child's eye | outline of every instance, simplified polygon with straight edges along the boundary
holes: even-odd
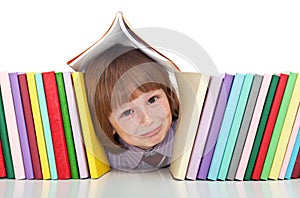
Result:
[[[125,117],[131,115],[134,111],[131,109],[129,109],[127,110],[122,113],[122,117]]]
[[[157,102],[158,97],[156,96],[151,97],[148,101],[148,104],[153,104],[156,100]]]

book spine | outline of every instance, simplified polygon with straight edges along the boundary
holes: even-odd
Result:
[[[29,143],[30,152],[33,165],[34,178],[37,179],[42,179],[42,176],[41,165],[38,150],[36,137],[34,125],[34,121],[33,120],[31,106],[29,94],[27,81],[26,74],[20,74],[18,75],[20,90],[21,94],[24,113],[26,126]]]
[[[267,93],[271,82],[272,76],[270,75],[264,75],[263,78],[258,97],[256,103],[251,122],[249,128],[248,132],[241,157],[239,161],[239,163],[235,177],[235,179],[239,180],[243,180],[247,166],[255,137],[258,127],[261,116],[263,111],[264,103],[266,100]]]
[[[282,165],[279,177],[279,179],[290,179],[292,172],[292,168],[294,165],[296,160],[297,154],[297,150],[299,149],[300,143],[300,106],[299,104],[298,111],[294,124],[291,137],[289,142],[288,146],[284,159],[283,165]],[[292,137],[296,134],[296,138]]]
[[[278,143],[281,132],[287,111],[290,101],[293,90],[297,76],[297,74],[295,73],[290,73],[286,86],[282,100],[278,114],[274,128],[270,142],[270,143],[261,174],[260,178],[263,180],[267,180],[269,177],[270,172],[275,153]]]
[[[293,170],[291,178],[292,178],[294,179],[299,178],[300,170],[300,149],[298,149],[298,153],[297,157]]]
[[[1,137],[0,139],[0,178],[6,177],[6,172],[4,159],[3,154],[2,148]]]
[[[216,180],[218,176],[219,171],[221,164],[222,159],[226,145],[228,138],[230,130],[234,116],[239,98],[241,91],[242,86],[244,81],[245,75],[241,74],[236,74],[233,82],[230,94],[227,105],[225,111],[221,127],[213,156],[207,178],[211,180]]]
[[[253,74],[246,74],[245,77],[236,109],[232,124],[229,132],[228,139],[226,144],[225,149],[221,163],[220,168],[218,175],[218,179],[223,180],[225,180],[227,175],[231,160],[233,152],[236,142],[239,131],[245,110],[249,95],[251,88],[253,82],[254,76]]]
[[[72,77],[74,85],[75,94],[76,96],[79,114],[84,140],[87,156],[90,174],[91,178],[97,178],[108,172],[110,169],[106,155],[103,146],[99,142],[96,136],[93,125],[89,110],[88,102],[87,102],[85,86],[84,80],[83,73],[77,72],[72,73]]]
[[[37,92],[36,84],[33,72],[29,72],[26,74],[27,80],[29,93],[31,105],[34,124],[36,134],[37,142],[38,149],[40,158],[43,179],[49,179],[51,178],[48,159],[48,155],[47,153],[45,140],[44,133],[41,116]]]
[[[9,78],[9,76],[8,72],[0,72],[0,81],[2,96],[3,104],[5,115],[7,127],[8,136],[11,150],[11,155],[12,157],[15,176],[16,179],[23,179],[25,178],[25,174],[24,165],[22,154],[20,142],[19,135],[15,113],[15,109],[14,107]]]
[[[289,76],[285,74],[281,74],[279,80],[278,84],[274,98],[270,112],[267,120],[260,147],[258,153],[257,157],[253,170],[251,178],[255,180],[259,180],[267,152],[270,141],[278,113],[282,99],[286,84],[288,77]]]
[[[257,102],[257,100],[261,85],[263,77],[263,76],[255,74],[254,77],[252,85],[247,102],[241,124],[238,134],[235,146],[233,152],[232,157],[228,171],[227,175],[227,179],[230,180],[234,180],[238,167],[244,147],[246,139],[250,125],[254,111],[255,106]]]
[[[203,109],[202,114],[198,127],[197,134],[195,140],[188,167],[186,177],[188,179],[195,180],[196,178],[201,159],[203,152],[206,140],[209,130],[214,111],[216,103],[219,93],[220,89],[223,79],[223,77],[211,77],[210,80],[208,89]]]
[[[63,75],[67,100],[70,119],[75,147],[78,166],[78,167],[80,178],[85,178],[89,177],[87,161],[85,151],[80,123],[78,112],[76,99],[74,94],[74,88],[72,82],[71,73],[69,72],[64,72]]]
[[[29,144],[26,127],[23,108],[20,91],[19,83],[18,78],[18,74],[16,73],[10,73],[9,76],[11,86],[14,105],[15,109],[15,113],[17,124],[19,134],[22,153],[22,155],[24,162],[24,166],[26,179],[33,179],[34,177],[32,163],[32,161],[29,146]]]
[[[58,90],[58,93],[59,97],[63,123],[65,135],[67,148],[69,159],[71,174],[73,179],[78,179],[79,177],[78,168],[75,150],[72,132],[68,107],[66,96],[64,81],[62,72],[57,72],[56,74],[56,78]]]
[[[298,108],[300,101],[300,75],[296,74],[295,75],[297,76],[289,103],[282,127],[279,139],[277,145],[272,165],[270,170],[269,177],[271,179],[278,179],[281,167],[282,167],[283,160],[286,153],[287,146],[290,140],[294,145],[297,134],[296,133],[291,135],[294,123],[297,113]]]
[[[257,129],[254,140],[251,152],[250,153],[249,160],[247,160],[247,165],[244,176],[244,180],[250,180],[251,178],[257,157],[263,137],[266,125],[268,120],[274,97],[277,87],[279,80],[279,76],[273,74],[271,80],[270,84],[266,98],[263,105],[264,105]]]
[[[221,126],[224,114],[231,88],[234,77],[233,75],[225,74],[224,78],[217,103],[210,128],[208,136],[199,168],[197,175],[197,179],[205,179],[207,178],[208,172],[214,151],[218,136]]]
[[[43,72],[42,74],[44,85],[44,89],[46,98],[48,113],[50,124],[54,149],[58,179],[67,179],[71,178],[71,175],[68,155],[64,131],[60,106],[58,93],[56,79],[55,72]]]
[[[49,120],[47,107],[44,90],[44,86],[42,77],[41,73],[35,73],[34,76],[35,77],[37,93],[40,110],[45,140],[46,147],[48,158],[49,165],[51,178],[53,180],[57,179],[57,172],[55,159],[51,132]]]

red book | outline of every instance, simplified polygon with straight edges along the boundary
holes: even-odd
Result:
[[[291,178],[295,179],[298,178],[299,178],[300,174],[300,150],[299,148],[298,153],[295,164],[293,170]]]
[[[44,83],[44,87],[49,118],[53,144],[56,164],[57,169],[58,179],[67,179],[71,178],[71,174],[68,155],[65,137],[64,129],[61,112],[58,92],[55,72],[43,72],[42,74]]]
[[[265,129],[262,141],[260,147],[259,151],[254,168],[252,175],[252,179],[257,180],[259,180],[264,163],[265,159],[268,149],[273,130],[276,122],[276,120],[281,103],[283,96],[286,84],[289,76],[285,74],[281,74],[274,98],[271,108],[267,123]]]
[[[38,149],[37,145],[37,141],[35,131],[34,123],[32,115],[32,111],[31,107],[30,98],[29,94],[27,81],[26,74],[19,74],[18,76],[20,89],[23,106],[23,108],[25,119],[27,132],[29,143],[31,158],[32,158],[34,177],[36,179],[42,179],[42,174],[40,161]]]
[[[0,138],[0,178],[5,177],[6,177],[6,172],[4,160],[2,149],[2,145],[1,140]]]

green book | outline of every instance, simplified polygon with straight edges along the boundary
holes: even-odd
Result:
[[[5,165],[6,170],[7,178],[12,179],[16,178],[15,177],[12,159],[10,147],[7,130],[6,122],[3,104],[1,89],[0,91],[0,141],[2,142],[2,146],[3,154]]]
[[[279,76],[275,75],[272,75],[272,77],[268,91],[260,120],[257,130],[252,149],[249,159],[244,178],[244,180],[250,180],[252,175],[253,169],[255,165],[256,160],[265,129],[269,115],[273,101],[279,80]]]
[[[56,74],[56,78],[60,103],[61,110],[62,114],[62,118],[64,127],[66,142],[69,159],[71,174],[73,179],[78,179],[79,177],[78,167],[77,162],[75,148],[74,144],[72,131],[68,107],[66,96],[64,83],[63,76],[62,72],[57,72]]]
[[[283,97],[278,114],[270,142],[267,154],[265,160],[264,164],[260,178],[263,180],[267,180],[269,176],[270,171],[277,146],[285,118],[288,107],[296,80],[297,76],[297,74],[291,72],[288,79],[284,93]]]

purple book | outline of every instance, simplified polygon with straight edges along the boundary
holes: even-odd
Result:
[[[197,179],[206,179],[207,177],[210,165],[214,151],[218,136],[222,122],[224,113],[225,111],[228,98],[229,97],[232,84],[234,77],[233,75],[225,74],[225,75],[217,103],[210,128],[206,143],[202,157],[197,176]]]
[[[22,155],[24,163],[24,167],[26,179],[34,179],[33,169],[31,156],[30,153],[29,143],[28,139],[27,132],[23,110],[23,108],[20,91],[18,78],[18,74],[16,73],[10,73],[9,76],[11,87],[12,94],[15,110],[17,125],[18,130],[19,134],[22,153]]]

